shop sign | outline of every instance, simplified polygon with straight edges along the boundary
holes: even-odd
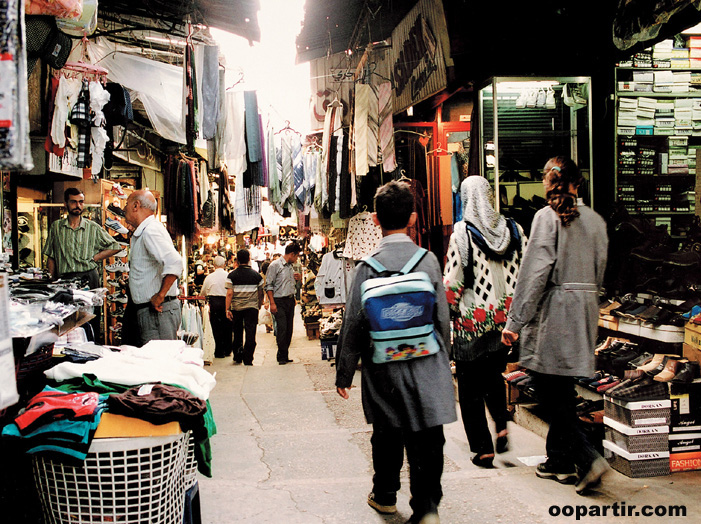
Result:
[[[310,108],[311,131],[318,131],[323,129],[326,111],[327,107],[337,98],[343,106],[345,117],[348,113],[349,102],[352,98],[351,94],[354,87],[354,74],[358,59],[354,56],[349,57],[346,53],[337,53],[328,57],[323,57],[310,61],[311,92],[312,94]]]
[[[77,152],[67,147],[64,150],[64,155],[61,157],[49,152],[49,172],[64,174],[80,178],[83,178],[83,168],[78,167],[78,157]]]
[[[436,3],[423,0],[417,4],[392,33],[392,48],[390,58],[395,89],[393,106],[395,113],[401,111],[423,100],[445,88],[447,83],[441,34],[448,34],[443,11]]]

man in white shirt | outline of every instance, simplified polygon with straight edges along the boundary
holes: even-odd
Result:
[[[209,313],[213,336],[215,341],[215,358],[224,358],[232,353],[232,323],[227,317],[226,299],[227,291],[225,284],[227,280],[228,272],[224,269],[226,262],[225,258],[221,256],[216,256],[213,261],[215,270],[206,277],[203,283],[201,292],[203,296],[207,297],[210,309]]]
[[[176,340],[181,318],[181,310],[177,297],[178,293],[177,280],[183,270],[182,261],[167,230],[154,216],[157,206],[156,200],[149,190],[139,190],[129,194],[125,209],[125,221],[135,228],[131,241],[129,256],[130,273],[129,278],[129,290],[135,313],[138,334],[136,338],[142,346],[151,340]]]

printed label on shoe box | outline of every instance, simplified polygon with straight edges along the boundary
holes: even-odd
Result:
[[[652,460],[670,457],[669,452],[658,451],[656,452],[630,453],[611,442],[607,440],[603,440],[602,443],[605,448],[626,459],[627,460]]]
[[[639,410],[656,409],[671,408],[671,401],[667,399],[650,401],[632,401],[628,402],[622,401],[608,397],[606,397],[605,400],[621,406],[629,410]]]
[[[674,453],[670,454],[670,469],[672,472],[697,470],[701,469],[701,452],[695,452]]]
[[[701,352],[701,325],[696,324],[692,322],[688,322],[685,327],[685,334],[684,343]],[[693,360],[699,360],[698,357]]]
[[[626,435],[639,435],[662,434],[669,433],[669,426],[637,427],[633,427],[625,425],[611,418],[605,416],[603,419],[604,424]]]
[[[669,435],[669,449],[671,453],[678,452],[701,451],[701,433],[686,433],[677,433]]]

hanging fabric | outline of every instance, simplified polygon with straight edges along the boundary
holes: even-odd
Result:
[[[2,79],[0,86],[0,169],[17,169],[28,171],[33,168],[30,139],[27,79],[27,61],[25,39],[25,19],[21,0],[5,0],[0,11],[0,67]]]
[[[219,78],[219,64],[218,60],[219,50],[219,46],[204,46],[202,78],[201,84],[202,102],[202,137],[207,140],[214,139],[216,132],[220,106],[219,99],[220,93]]]
[[[397,168],[395,156],[394,129],[392,117],[393,113],[392,102],[392,85],[389,81],[378,85],[379,126],[379,140],[382,153],[382,158],[383,168],[385,172],[392,172]]]

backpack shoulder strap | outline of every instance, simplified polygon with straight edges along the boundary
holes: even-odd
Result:
[[[388,270],[378,261],[371,256],[367,256],[362,259],[363,262],[367,264],[378,273],[382,273]]]
[[[402,274],[406,274],[412,271],[420,262],[427,253],[428,251],[423,248],[419,248],[412,257],[411,257],[400,271]]]

